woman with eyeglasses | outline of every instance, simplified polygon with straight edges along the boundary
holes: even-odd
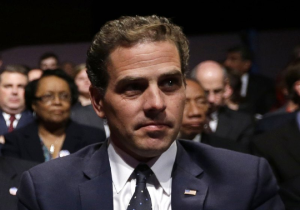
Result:
[[[79,124],[71,120],[70,115],[72,105],[78,101],[78,91],[76,85],[71,77],[70,77],[60,68],[55,70],[45,70],[40,79],[30,82],[25,89],[25,98],[26,106],[33,111],[36,118],[34,122],[22,128],[17,129],[5,136],[5,143],[2,149],[3,156],[13,156],[18,158],[30,160],[38,162],[44,162],[59,157],[65,156],[93,143],[104,141],[106,137],[103,130],[93,127]]]

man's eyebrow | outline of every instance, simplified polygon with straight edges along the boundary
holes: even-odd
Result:
[[[134,81],[140,81],[146,79],[146,78],[139,76],[135,76],[129,75],[131,76],[126,76],[121,79],[116,83],[119,85],[126,84],[126,83]],[[159,76],[160,78],[163,77],[177,76],[180,77],[182,76],[182,73],[180,71],[174,70],[166,73],[164,73]]]
[[[161,75],[160,76],[160,77],[164,77],[175,76],[182,77],[182,75],[181,71],[174,70],[169,72],[168,72]]]

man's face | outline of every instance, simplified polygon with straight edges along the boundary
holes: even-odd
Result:
[[[19,73],[11,72],[5,72],[1,74],[0,85],[0,106],[3,111],[9,114],[15,114],[19,113],[23,111],[25,107],[24,93],[24,89],[28,82],[27,77],[24,75]]]
[[[200,75],[200,74],[197,75],[197,79],[201,84],[205,91],[206,96],[209,104],[209,108],[208,112],[209,114],[214,112],[218,110],[220,106],[223,106],[225,102],[225,93],[226,85],[224,80],[224,76],[221,70],[218,72],[211,72],[205,73]]]
[[[176,138],[181,125],[185,99],[185,90],[179,55],[178,51],[175,45],[168,42],[157,42],[153,43],[144,43],[138,44],[130,48],[125,48],[121,47],[116,49],[111,53],[108,71],[110,80],[103,99],[95,88],[91,88],[92,101],[97,114],[101,117],[106,117],[110,130],[110,137],[114,144],[133,157],[141,161],[146,161],[163,153],[172,143]]]
[[[182,126],[180,130],[180,132],[181,138],[192,139],[198,134],[202,132],[206,119],[206,113],[208,109],[208,104],[207,102],[205,93],[201,86],[196,82],[192,80],[187,79],[186,84],[187,84],[186,89],[186,101],[184,110]]]
[[[47,58],[41,61],[40,68],[43,70],[51,69],[55,69],[58,68],[58,64],[56,59],[54,57],[50,57],[48,58]]]
[[[233,53],[228,53],[225,62],[224,60],[224,64],[225,66],[230,68],[231,70],[240,75],[242,75],[250,70],[251,65],[251,61],[247,60],[243,60],[241,54],[238,52],[231,52]]]

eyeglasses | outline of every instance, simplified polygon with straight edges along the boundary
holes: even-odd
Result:
[[[54,101],[55,97],[56,94],[47,94],[43,95],[39,97],[34,97],[35,100],[38,100],[44,103],[49,103],[53,101]],[[58,94],[58,97],[60,101],[69,102],[71,101],[71,97],[69,93],[63,92]]]

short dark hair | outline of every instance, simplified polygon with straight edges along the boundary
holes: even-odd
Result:
[[[70,89],[71,95],[71,105],[74,105],[78,100],[78,90],[76,85],[73,79],[65,72],[61,69],[56,69],[52,70],[45,70],[39,79],[34,80],[28,83],[25,88],[25,102],[27,109],[33,111],[32,108],[32,104],[36,99],[36,94],[35,96],[38,87],[40,84],[39,82],[41,78],[47,77],[50,76],[55,76],[60,78],[64,80],[68,83]]]
[[[59,61],[59,59],[57,55],[55,53],[51,52],[46,52],[44,53],[40,56],[38,65],[40,66],[42,61],[48,58],[52,58],[56,59],[58,65]]]
[[[109,54],[118,47],[129,47],[139,43],[148,42],[170,41],[176,45],[179,53],[181,65],[181,70],[184,76],[187,70],[189,55],[188,40],[180,27],[174,24],[167,18],[154,15],[150,16],[123,16],[118,19],[106,22],[95,36],[88,50],[86,64],[87,62],[87,72],[90,80],[93,86],[98,88],[105,93],[109,80],[109,75],[107,71],[107,67],[109,63]]]
[[[244,60],[248,60],[253,61],[254,57],[252,50],[246,45],[237,45],[233,46],[227,49],[227,53],[240,53],[242,59]]]

